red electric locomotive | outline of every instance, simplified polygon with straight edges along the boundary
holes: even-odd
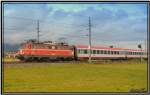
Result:
[[[75,55],[74,50],[75,49],[74,46],[69,46],[68,44],[64,43],[54,43],[50,41],[44,42],[40,42],[40,43],[35,40],[30,40],[25,43],[21,44],[21,48],[19,50],[17,54],[17,58],[21,60],[28,61],[32,61],[36,60],[41,61],[58,60],[70,60],[74,59],[75,56],[73,55]]]

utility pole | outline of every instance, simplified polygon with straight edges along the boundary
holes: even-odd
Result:
[[[89,16],[89,63],[91,63],[91,18]]]
[[[141,64],[142,62],[142,55],[141,53],[140,59],[141,59]],[[141,47],[141,51],[142,53],[142,45]]]
[[[39,44],[39,35],[40,37],[39,32],[40,32],[39,29],[39,19],[37,22],[37,40]]]
[[[142,62],[142,44],[140,44],[139,43],[138,48],[140,48],[141,52],[140,57],[141,64]]]

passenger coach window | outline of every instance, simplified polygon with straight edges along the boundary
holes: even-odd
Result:
[[[139,52],[139,55],[141,55],[141,52]]]
[[[111,54],[113,54],[113,51],[111,51]]]
[[[101,50],[101,54],[104,54],[104,50]]]
[[[84,54],[87,54],[87,50],[84,50]]]
[[[101,50],[101,54],[104,54],[104,52],[105,51]]]
[[[108,51],[108,54],[110,54],[110,51]]]
[[[132,55],[134,55],[134,52],[132,52]]]
[[[143,55],[145,53],[141,52],[140,51],[140,55]]]
[[[93,54],[96,54],[96,50],[93,50]]]
[[[101,51],[97,50],[97,54],[101,53],[99,52]]]
[[[132,53],[128,52],[129,55]]]
[[[139,55],[142,55],[140,54],[142,53],[138,52]]]
[[[119,54],[119,51],[117,51],[117,54]]]
[[[80,54],[80,49],[78,49],[78,53]]]
[[[139,53],[135,52],[135,56],[136,55]]]
[[[117,54],[117,51],[115,51],[115,54]]]
[[[104,54],[107,54],[107,51],[104,51]]]

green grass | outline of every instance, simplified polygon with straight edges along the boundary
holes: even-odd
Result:
[[[4,69],[4,92],[128,92],[132,89],[143,89],[147,90],[147,65],[146,63],[140,64],[128,64],[132,62],[122,62],[122,65],[121,63],[113,64],[65,64],[61,63],[53,64],[33,64],[35,63],[29,64],[5,64]]]
[[[3,62],[8,62],[19,61],[18,59],[14,58],[3,58]]]

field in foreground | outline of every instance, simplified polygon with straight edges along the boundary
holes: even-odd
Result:
[[[17,63],[19,64],[5,64],[4,67],[4,92],[128,92],[133,89],[142,89],[147,90],[147,65],[146,63],[140,64],[136,64],[132,62],[132,64],[128,64],[131,62],[125,63],[127,62],[122,62],[124,63],[110,64],[69,64],[59,63],[55,64],[51,63],[37,64],[33,63],[29,64],[22,63],[24,64]]]

